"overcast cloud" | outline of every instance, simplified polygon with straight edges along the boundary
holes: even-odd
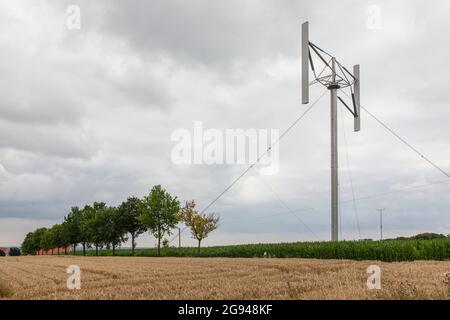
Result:
[[[448,83],[450,47],[448,39],[450,7],[449,1],[273,1],[154,0],[150,1],[14,1],[0,0],[0,239],[0,245],[20,245],[27,231],[60,222],[71,206],[101,201],[115,206],[131,195],[144,196],[154,184],[161,184],[182,200],[196,199],[200,208],[206,206],[247,167],[242,165],[176,165],[171,162],[172,132],[180,127],[192,131],[194,120],[202,121],[204,128],[231,129],[284,129],[307,108],[300,103],[300,24],[309,19],[311,41],[336,55],[348,69],[359,62],[362,72],[362,105],[373,113],[446,171],[450,173],[450,116]],[[356,221],[358,217],[363,238],[378,238],[377,208],[386,207],[384,231],[387,237],[425,232],[450,233],[450,180],[397,140],[364,112],[361,132],[353,133],[351,115],[343,109],[339,130],[340,157],[341,223],[344,239],[359,238]],[[222,226],[205,241],[205,245],[233,243],[329,239],[329,121],[329,98],[328,93],[280,143],[280,169],[277,175],[261,176],[254,169],[210,208],[221,215]],[[81,8],[81,30],[71,30],[66,27],[67,7],[73,3]],[[374,5],[380,9],[380,29],[368,28],[369,7]],[[348,168],[353,178],[357,212],[353,204]],[[325,91],[320,87],[312,87],[312,102]],[[142,236],[138,246],[154,244],[149,236]],[[187,231],[183,236],[184,244],[193,243]],[[309,232],[300,219],[314,232]]]

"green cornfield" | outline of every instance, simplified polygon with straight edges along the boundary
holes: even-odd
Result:
[[[201,253],[197,254],[197,248],[191,247],[174,248],[172,247],[161,249],[161,256],[182,257],[213,257],[248,258],[257,257],[280,258],[337,259],[364,260],[377,260],[389,262],[396,261],[435,260],[450,260],[450,239],[435,239],[431,240],[394,240],[370,241],[313,242],[286,243],[266,244],[255,244],[220,246],[214,246],[202,248]],[[135,249],[135,256],[157,256],[157,250],[153,249]],[[116,250],[116,255],[121,256],[131,256],[131,250],[127,249]],[[112,255],[112,250],[101,250],[98,254],[104,256]],[[87,255],[93,256],[96,253],[88,250]]]

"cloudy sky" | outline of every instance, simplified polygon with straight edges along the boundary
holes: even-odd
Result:
[[[114,206],[132,195],[142,197],[157,183],[183,200],[196,199],[200,209],[208,204],[245,169],[247,165],[175,165],[170,157],[174,144],[170,136],[177,129],[193,130],[194,121],[201,121],[204,128],[225,129],[286,129],[307,107],[300,104],[300,25],[309,19],[311,41],[331,52],[348,68],[357,63],[361,65],[362,105],[369,110],[442,168],[450,173],[450,116],[448,83],[450,47],[448,40],[450,5],[448,1],[270,1],[153,0],[149,1],[24,1],[0,0],[0,219],[0,245],[20,245],[27,231],[60,222],[71,206],[102,201]],[[377,208],[385,208],[384,231],[386,238],[425,231],[450,234],[450,180],[395,138],[366,114],[362,112],[362,131],[353,133],[351,115],[340,108],[339,126],[341,213],[342,238],[378,238]],[[209,209],[222,215],[221,227],[205,241],[206,245],[251,242],[326,240],[330,238],[329,135],[329,98],[327,93],[308,114],[280,143],[278,174],[261,176],[257,167],[251,171]],[[70,5],[78,5],[81,15],[80,29],[69,28],[74,11],[66,11]],[[324,88],[312,87],[311,102],[323,94]],[[139,246],[154,245],[151,236],[141,236]],[[189,232],[182,235],[183,244],[191,244]],[[352,202],[351,174],[356,201]]]

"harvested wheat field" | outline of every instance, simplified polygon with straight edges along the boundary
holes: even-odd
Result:
[[[94,257],[42,256],[27,257],[0,257],[0,298],[5,299],[449,299],[450,290],[449,281],[450,262],[439,262],[427,261],[386,263],[374,261],[320,260],[292,259],[277,259],[195,258]],[[382,288],[378,290],[368,290],[366,268],[374,264],[381,267]],[[81,270],[81,290],[67,290],[67,277],[66,268],[70,265],[78,265]]]

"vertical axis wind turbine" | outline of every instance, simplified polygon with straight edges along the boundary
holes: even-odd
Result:
[[[338,226],[338,219],[339,215],[338,208],[338,156],[337,115],[337,104],[339,100],[354,117],[354,132],[360,131],[360,65],[354,65],[352,74],[333,56],[309,41],[309,22],[302,23],[302,41],[301,45],[302,57],[302,104],[309,104],[309,85],[320,84],[330,90],[331,104],[330,112],[331,114],[331,241],[339,241]],[[351,95],[353,108],[350,108],[342,98],[338,96],[338,91],[349,87]],[[318,58],[323,67],[320,72],[316,72],[315,66],[312,53]],[[309,80],[310,68],[314,76],[314,80],[310,83]]]

